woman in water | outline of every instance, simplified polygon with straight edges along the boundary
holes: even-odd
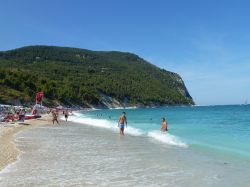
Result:
[[[168,131],[167,123],[165,117],[163,117],[162,120],[162,124],[161,131],[165,131],[163,132]]]

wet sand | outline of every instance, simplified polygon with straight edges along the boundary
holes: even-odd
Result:
[[[30,120],[26,120],[24,124],[13,123],[1,123],[0,126],[0,171],[6,167],[9,164],[17,160],[18,154],[19,156],[19,151],[16,147],[15,142],[14,144],[15,136],[16,134],[21,131],[25,129],[35,128],[36,127],[44,125],[51,124],[51,117],[48,115],[44,115],[42,118],[38,119]]]

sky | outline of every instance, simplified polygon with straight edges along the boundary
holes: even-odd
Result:
[[[141,57],[161,68],[175,72],[181,75],[189,92],[197,105],[243,104],[250,97],[250,1],[244,0],[211,0],[207,1],[197,0],[21,0],[0,0],[0,50],[2,51],[29,45],[47,45],[66,46],[105,51],[114,50],[136,53]]]

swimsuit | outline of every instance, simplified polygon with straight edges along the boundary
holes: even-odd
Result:
[[[124,129],[125,125],[124,124],[120,124],[120,129]]]

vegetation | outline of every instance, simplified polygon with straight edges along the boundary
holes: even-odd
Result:
[[[139,104],[147,105],[158,104],[167,104],[171,105],[182,104],[193,104],[193,101],[179,75],[159,68],[151,64],[134,54],[113,51],[109,52],[100,52],[74,48],[47,46],[29,46],[13,50],[0,52],[0,102],[8,103],[12,99],[18,99],[25,104],[31,102],[34,97],[36,92],[40,91],[44,92],[47,104],[52,105],[58,102],[68,105],[76,104],[85,106],[102,104],[102,99],[101,95],[104,94],[112,97],[123,103],[125,102],[130,105]]]

